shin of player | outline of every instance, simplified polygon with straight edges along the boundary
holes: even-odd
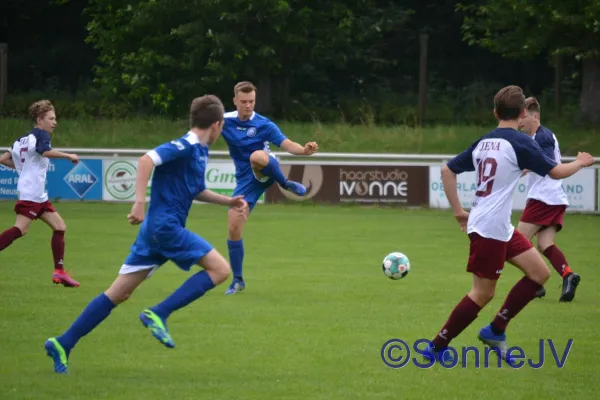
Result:
[[[565,213],[569,204],[567,196],[562,187],[562,180],[555,180],[549,177],[541,177],[533,172],[530,172],[527,177],[528,183],[527,203],[517,228],[528,240],[532,240],[533,236],[537,236],[537,248],[550,262],[553,267],[563,279],[562,291],[558,301],[565,302],[573,301],[576,289],[581,279],[579,275],[573,272],[564,254],[554,243],[555,234],[562,230]],[[533,97],[526,99],[525,106],[525,112],[519,122],[519,128],[537,142],[548,157],[560,164],[561,156],[558,141],[554,133],[540,123],[540,103]],[[537,296],[541,298],[546,294],[543,288]]]
[[[15,141],[9,152],[4,153],[0,158],[0,163],[17,171],[19,178],[17,186],[19,198],[14,208],[16,215],[16,221],[14,225],[0,234],[0,251],[4,250],[16,240],[26,235],[31,223],[35,220],[39,219],[46,223],[53,231],[51,242],[54,264],[53,282],[68,287],[78,287],[79,283],[71,278],[64,268],[64,254],[65,244],[64,237],[66,229],[65,223],[48,199],[48,195],[46,191],[46,177],[50,158],[66,158],[77,164],[78,160],[78,155],[64,153],[51,148],[51,136],[57,124],[54,106],[48,100],[42,100],[32,104],[28,110],[35,125],[34,129]]]
[[[498,349],[502,358],[511,364],[507,349],[505,330],[510,321],[532,300],[549,277],[549,271],[539,254],[527,239],[512,226],[511,219],[513,193],[523,170],[527,169],[543,176],[548,175],[554,179],[561,179],[572,175],[582,168],[592,165],[595,159],[587,153],[580,153],[574,162],[567,164],[558,164],[547,157],[537,143],[522,133],[517,131],[519,118],[524,112],[525,97],[520,87],[510,86],[499,91],[494,98],[494,113],[499,122],[498,127],[476,141],[468,148],[448,163],[442,170],[442,179],[446,195],[461,229],[467,233],[470,241],[470,252],[466,271],[473,273],[473,284],[471,289],[452,311],[448,319],[423,355],[430,360],[451,360],[453,356],[447,349],[449,343],[476,319],[480,310],[488,304],[494,296],[496,285],[506,261],[514,265],[524,273],[524,277],[512,288],[492,323],[480,330],[479,339],[491,347]],[[470,213],[465,212],[459,199],[457,189],[457,174],[474,170],[477,183],[476,197]]]
[[[203,270],[192,275],[174,292],[160,303],[142,311],[139,317],[142,323],[160,343],[169,348],[175,347],[167,325],[168,317],[174,312],[190,304],[227,279],[230,273],[230,265],[206,240],[185,228],[187,217],[194,199],[206,202],[230,206],[242,213],[247,204],[241,197],[222,196],[206,189],[204,177],[208,158],[208,146],[216,141],[221,132],[224,112],[221,101],[216,96],[203,96],[192,101],[190,113],[191,129],[184,137],[162,145],[144,155],[139,160],[136,179],[136,199],[128,218],[129,223],[136,225],[141,224],[136,240],[116,279],[106,291],[92,300],[67,331],[59,336],[48,339],[45,344],[47,354],[52,358],[56,373],[67,373],[68,356],[77,342],[107,318],[115,307],[129,298],[137,287],[157,269],[169,260],[186,272],[197,263]],[[145,210],[147,184],[153,170],[150,204],[146,215]]]
[[[223,137],[228,145],[230,154],[236,167],[236,187],[233,195],[243,195],[249,205],[248,212],[240,213],[234,210],[230,210],[228,224],[228,238],[227,243],[233,274],[233,280],[225,294],[234,294],[243,291],[246,284],[243,277],[242,268],[244,257],[244,244],[242,238],[243,229],[250,213],[258,200],[270,186],[276,183],[284,190],[291,192],[295,196],[305,196],[306,188],[301,183],[288,180],[282,171],[278,161],[271,152],[269,148],[270,143],[293,155],[301,155],[308,156],[318,151],[318,145],[314,142],[307,143],[303,146],[285,137],[279,127],[270,120],[254,111],[256,100],[256,87],[250,82],[240,82],[234,88],[234,97],[233,101],[236,107],[236,111],[225,114],[225,125],[223,131]]]

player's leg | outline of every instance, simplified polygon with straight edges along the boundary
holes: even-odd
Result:
[[[247,208],[244,212],[240,212],[230,207],[228,214],[228,236],[227,243],[230,263],[233,274],[233,280],[226,292],[226,294],[234,294],[243,291],[245,288],[245,283],[243,277],[243,270],[244,248],[242,237],[243,229],[251,211]]]
[[[518,225],[517,229],[525,238],[531,242],[534,236],[538,235],[538,246],[539,244],[539,233],[544,230],[544,227],[541,225],[529,222],[524,222],[523,219],[529,220],[531,219],[526,216],[530,215],[526,209],[524,212],[521,220]],[[541,298],[546,295],[546,291],[543,286],[537,293],[536,297]]]
[[[517,316],[520,311],[536,297],[538,292],[549,278],[550,273],[539,253],[535,250],[531,244],[519,231],[515,230],[509,243],[506,255],[507,261],[516,266],[526,275],[513,286],[493,321],[488,325],[480,330],[479,339],[491,347],[498,348],[501,352],[502,358],[509,362],[513,361],[505,359],[507,348],[505,331],[510,321]]]
[[[58,212],[54,208],[48,201],[39,219],[46,223],[51,228],[53,232],[51,240],[51,246],[54,263],[54,272],[52,280],[55,284],[61,284],[66,287],[80,287],[79,283],[70,277],[68,273],[64,269],[65,240],[66,224]]]
[[[275,157],[268,154],[266,151],[259,150],[252,153],[250,157],[251,166],[257,178],[268,177],[272,179],[282,187],[294,193],[299,196],[302,196],[306,194],[306,189],[300,182],[291,181],[286,178],[281,170],[279,163]]]
[[[231,272],[230,264],[206,241],[197,235],[186,230],[182,234],[178,241],[183,243],[179,254],[168,254],[172,251],[178,251],[175,247],[171,250],[162,253],[172,260],[182,269],[187,271],[196,263],[204,269],[194,274],[169,296],[160,303],[143,311],[140,315],[141,322],[151,330],[154,337],[167,347],[172,348],[174,344],[169,332],[166,321],[173,312],[186,306],[203,296],[207,292],[226,280]]]
[[[559,301],[564,302],[571,302],[575,296],[576,289],[580,281],[580,275],[573,272],[564,254],[554,243],[554,239],[559,228],[555,225],[545,229],[538,234],[537,241],[537,245],[539,250],[550,262],[556,271],[560,274],[563,279],[562,291]]]
[[[233,280],[224,294],[228,295],[239,293],[243,291],[246,287],[246,283],[243,277],[244,246],[242,236],[243,230],[251,212],[268,187],[272,185],[272,181],[267,179],[262,181],[257,178],[252,180],[240,183],[236,187],[232,196],[243,195],[245,200],[248,204],[248,208],[243,214],[230,208],[228,216],[228,238],[227,243],[230,263],[233,274]]]
[[[133,292],[148,276],[152,271],[155,266],[148,266],[131,272],[125,272],[122,267],[122,272],[108,289],[93,299],[87,306],[77,319],[73,323],[68,330],[61,335],[56,337],[50,338],[45,342],[45,348],[48,356],[53,360],[55,373],[68,373],[68,358],[72,350],[80,339],[89,333],[103,321],[107,318],[115,307],[129,298]]]
[[[39,203],[37,203],[26,201],[18,201],[15,205],[14,210],[17,215],[15,224],[10,228],[0,234],[0,251],[2,251],[9,246],[16,240],[26,235],[33,220],[37,219],[40,206]]]
[[[0,234],[0,252],[6,248],[11,245],[14,241],[26,235],[30,226],[33,220],[23,215],[17,215],[15,224],[10,228],[6,230]]]
[[[496,284],[504,265],[504,260],[506,249],[506,243],[482,237],[476,234],[470,234],[470,254],[468,262],[467,271],[473,273],[473,285],[468,294],[456,305],[443,327],[433,340],[433,344],[424,353],[425,358],[449,361],[451,354],[445,351],[450,343],[454,339],[476,319],[480,310],[494,298]]]

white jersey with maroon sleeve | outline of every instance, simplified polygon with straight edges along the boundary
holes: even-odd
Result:
[[[534,172],[530,172],[527,179],[528,187],[527,199],[536,199],[548,205],[569,205],[567,196],[562,187],[562,180],[555,180],[548,176],[544,177],[540,176]],[[539,145],[545,154],[556,162],[561,164],[561,156],[558,141],[552,131],[540,125],[533,138]]]
[[[498,128],[479,139],[463,152],[448,163],[448,167],[456,174],[468,171],[474,171],[476,175],[477,190],[475,194],[475,200],[470,211],[467,227],[467,233],[476,233],[483,237],[508,242],[512,236],[514,229],[511,220],[513,193],[524,169],[532,170],[541,176],[546,176],[557,164],[546,156],[538,144],[530,137],[523,133],[510,128]]]
[[[51,150],[51,141],[49,132],[36,128],[15,142],[11,149],[11,153],[14,164],[19,176],[17,188],[19,197],[19,200],[42,203],[48,200],[48,195],[46,189],[46,177],[49,164],[49,159],[43,156],[44,152]]]

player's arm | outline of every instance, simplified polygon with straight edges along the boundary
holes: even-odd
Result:
[[[269,141],[283,150],[291,154],[296,155],[311,155],[318,151],[318,144],[315,142],[307,142],[304,146],[287,138],[275,124],[271,123],[270,126],[269,137]]]
[[[243,199],[243,196],[238,196],[232,197],[221,195],[212,191],[208,189],[206,189],[201,192],[195,196],[195,200],[203,202],[236,207],[236,208],[243,207],[247,204]]]
[[[10,152],[6,152],[0,156],[0,164],[10,168],[15,169],[15,167],[14,163],[12,159],[12,156]]]
[[[557,180],[562,179],[569,177],[573,175],[582,169],[594,165],[595,159],[588,153],[583,153],[579,152],[577,156],[576,160],[569,163],[562,164],[558,164],[553,168],[549,171],[548,175],[552,178]]]
[[[544,152],[540,145],[535,141],[528,140],[524,141],[515,142],[515,149],[517,156],[519,167],[524,170],[527,169],[543,177],[547,175],[556,180],[567,178],[573,175],[583,168],[593,165],[595,161],[593,157],[588,153],[579,153],[575,161],[568,163],[558,164]]]
[[[134,225],[140,224],[144,220],[147,186],[154,168],[172,161],[179,158],[191,155],[192,143],[185,138],[166,143],[155,148],[139,158],[136,176],[136,180],[135,201],[130,214],[128,216],[128,221]]]
[[[468,214],[463,208],[458,195],[457,182],[457,175],[464,172],[475,170],[472,155],[473,150],[477,143],[475,143],[458,155],[442,168],[441,174],[444,191],[455,217],[461,228],[461,230],[466,231],[468,219]]]
[[[75,163],[79,160],[77,155],[75,154],[66,153],[52,149],[51,146],[51,140],[50,135],[46,132],[39,133],[37,131],[34,135],[36,136],[36,151],[43,156],[48,158],[61,159],[68,159]]]
[[[145,214],[145,207],[147,188],[151,174],[155,165],[153,160],[147,153],[145,155],[139,158],[136,175],[135,192],[135,200],[131,212],[127,217],[129,222],[134,225],[140,224],[144,220]]]

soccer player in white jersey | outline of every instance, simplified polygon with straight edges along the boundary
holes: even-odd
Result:
[[[509,322],[530,302],[549,277],[549,271],[540,255],[528,240],[512,226],[511,220],[513,192],[524,170],[530,170],[541,176],[549,176],[554,179],[565,178],[594,163],[593,157],[587,153],[579,153],[576,161],[566,164],[559,164],[546,156],[538,144],[528,136],[518,131],[519,119],[524,114],[525,100],[522,89],[516,86],[509,86],[499,90],[494,99],[494,113],[499,122],[498,127],[477,140],[442,168],[442,179],[446,195],[461,229],[467,233],[470,240],[470,252],[466,270],[474,275],[472,288],[454,309],[446,323],[426,349],[418,351],[431,362],[439,361],[452,362],[456,355],[448,349],[448,344],[476,319],[480,310],[494,298],[496,284],[507,260],[526,274],[511,290],[493,321],[479,331],[479,339],[487,345],[500,350],[500,357],[512,365],[515,360],[508,352],[505,330]],[[467,171],[474,171],[476,175],[477,189],[470,214],[464,211],[458,196],[456,175]]]
[[[64,153],[51,148],[51,135],[57,124],[55,110],[50,101],[42,100],[32,104],[29,109],[30,115],[35,123],[35,128],[14,142],[9,152],[4,153],[0,159],[1,164],[17,170],[19,177],[17,186],[18,194],[18,200],[14,208],[17,217],[14,226],[6,230],[0,234],[0,251],[2,251],[19,238],[25,235],[34,220],[39,219],[46,223],[53,231],[51,242],[54,264],[54,273],[51,280],[56,284],[61,284],[66,287],[79,287],[79,283],[70,277],[64,269],[64,259],[65,243],[64,238],[66,227],[65,223],[48,199],[46,188],[46,177],[49,164],[49,158],[66,158],[77,164],[78,160],[78,155]]]
[[[565,213],[569,204],[567,196],[562,187],[562,180],[554,180],[547,176],[542,177],[533,172],[529,172],[527,177],[528,185],[527,203],[517,228],[528,240],[532,240],[533,236],[537,236],[537,248],[550,262],[559,275],[563,278],[562,291],[559,302],[569,302],[573,300],[576,289],[580,281],[580,276],[572,271],[563,253],[554,243],[555,234],[562,230]],[[519,123],[519,128],[533,138],[539,145],[547,156],[560,164],[561,156],[558,140],[552,131],[540,124],[540,104],[535,98],[531,97],[525,100],[525,112]],[[537,297],[544,297],[545,290],[541,289]]]

